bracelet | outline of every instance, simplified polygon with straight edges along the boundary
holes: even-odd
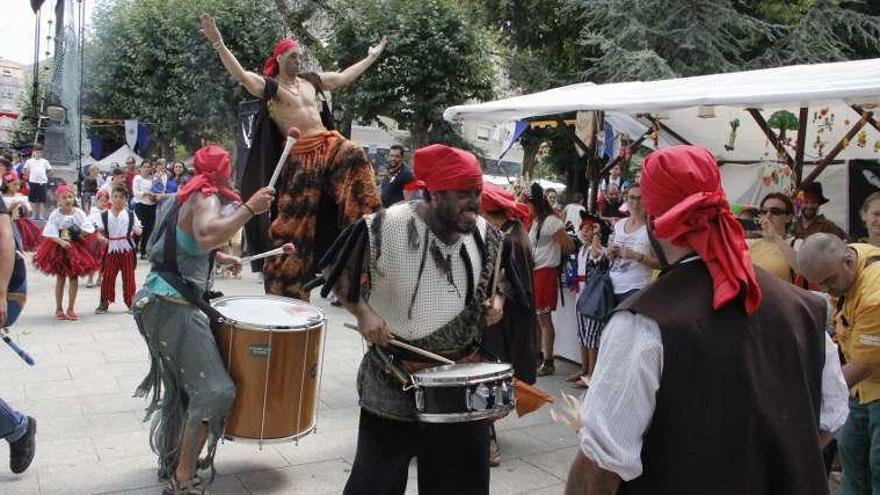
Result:
[[[219,48],[223,46],[223,40],[221,39],[218,41],[213,43],[213,47],[215,50],[219,50]]]
[[[242,207],[246,208],[250,213],[252,216],[253,217],[257,216],[256,212],[246,203],[242,203]]]

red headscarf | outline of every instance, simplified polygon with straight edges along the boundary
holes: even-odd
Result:
[[[11,182],[18,179],[18,177],[17,173],[13,172],[9,172],[5,174],[2,177],[3,182],[6,183]]]
[[[478,190],[482,188],[483,182],[482,172],[478,160],[472,153],[456,148],[440,144],[435,144],[417,149],[413,155],[414,175],[425,183],[428,191],[432,194],[436,192],[449,191]]]
[[[503,210],[507,218],[518,220],[525,225],[529,224],[531,217],[529,209],[526,205],[517,202],[513,193],[487,181],[484,180],[481,199],[481,210],[488,212]]]
[[[713,307],[717,310],[738,296],[743,288],[745,293],[744,303],[747,314],[753,314],[760,304],[762,297],[741,226],[733,215],[721,186],[717,162],[709,151],[695,146],[674,146],[651,153],[645,160],[641,178],[642,201],[648,214],[654,217],[654,233],[660,238],[668,239],[675,244],[693,249],[704,260],[713,280],[714,290]]]
[[[279,66],[276,58],[292,48],[299,46],[299,44],[297,40],[290,38],[284,38],[275,45],[272,55],[264,61],[263,74],[268,77],[274,77],[278,74]]]
[[[404,185],[404,190],[409,192],[421,190],[426,188],[425,182],[417,179],[414,179]]]
[[[69,185],[65,184],[61,184],[56,187],[55,192],[56,197],[59,197],[64,194],[73,192]]]
[[[193,193],[198,192],[208,196],[216,193],[230,201],[241,201],[240,196],[227,185],[231,176],[232,171],[229,158],[229,153],[220,146],[211,145],[200,148],[194,155],[194,166],[196,174],[187,184],[178,190],[177,199],[180,203],[184,203]]]

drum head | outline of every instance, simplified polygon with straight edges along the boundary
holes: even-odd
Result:
[[[418,371],[412,375],[415,383],[426,385],[457,384],[475,383],[505,378],[513,375],[513,366],[508,363],[455,363],[429,368]]]
[[[265,295],[263,296],[236,296],[224,297],[210,301],[213,307],[219,311],[233,326],[259,330],[288,331],[306,330],[321,324],[326,320],[322,311],[316,307],[301,301],[283,297]]]

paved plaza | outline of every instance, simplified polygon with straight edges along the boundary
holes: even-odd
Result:
[[[99,493],[160,494],[162,486],[156,479],[156,461],[148,446],[148,424],[143,423],[144,401],[131,396],[148,369],[147,351],[130,317],[119,302],[105,315],[94,315],[99,289],[81,286],[77,308],[81,321],[56,321],[52,315],[54,308],[54,280],[31,269],[29,303],[15,328],[15,338],[38,361],[36,367],[28,367],[4,345],[0,343],[0,395],[13,406],[38,419],[37,454],[33,466],[20,477],[8,471],[8,448],[0,444],[0,494],[88,494]],[[364,348],[358,334],[342,326],[355,320],[348,313],[321,300],[314,301],[327,313],[329,325],[317,432],[294,444],[271,444],[260,449],[255,445],[227,442],[220,445],[216,459],[217,477],[210,493],[219,494],[341,494],[355,453],[358,411],[354,377]],[[562,494],[566,473],[575,453],[576,437],[569,429],[551,421],[548,406],[523,418],[508,417],[497,425],[503,459],[501,467],[491,469],[492,494]],[[261,288],[254,274],[247,274],[240,280],[218,279],[217,288],[228,295],[260,294]],[[575,370],[573,365],[557,362],[557,376],[539,379],[539,387],[558,396],[561,389],[569,390],[560,380]],[[417,493],[414,469],[407,493]],[[141,282],[148,266],[142,261],[137,272]]]

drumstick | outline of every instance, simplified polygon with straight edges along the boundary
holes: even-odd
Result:
[[[296,141],[300,135],[299,129],[295,127],[290,127],[287,131],[287,137],[284,149],[281,155],[271,178],[269,182],[268,187],[274,188],[277,181],[280,175],[281,170],[287,159],[290,152]]]
[[[35,362],[33,358],[25,351],[13,342],[8,335],[2,335],[2,340],[23,360],[30,366],[34,366]],[[1,329],[0,333],[4,333],[8,332],[8,329]]]
[[[258,254],[241,258],[241,263],[243,264],[255,260],[265,258],[282,254],[292,254],[295,250],[295,246],[291,243],[286,243],[280,247]]]
[[[455,364],[455,361],[449,359],[443,356],[433,353],[412,345],[397,340],[392,337],[389,339],[389,343],[394,346],[407,350],[428,358],[447,364]],[[358,326],[349,323],[345,323],[344,327],[358,331]]]

